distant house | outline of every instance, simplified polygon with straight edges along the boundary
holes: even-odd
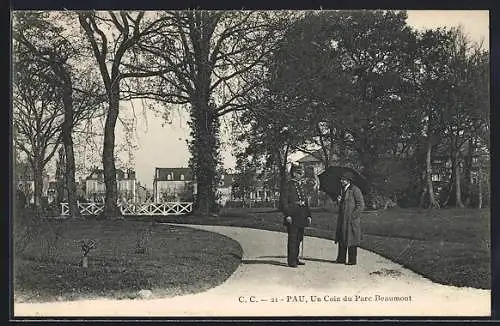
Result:
[[[447,195],[447,190],[452,177],[453,167],[452,159],[447,155],[441,155],[433,153],[431,160],[432,164],[432,171],[431,178],[434,188],[435,195],[439,196],[442,194]],[[470,168],[470,178],[467,182],[477,187],[480,182],[484,183],[489,177],[490,152],[483,150],[477,148],[473,156]],[[464,178],[469,176],[465,175],[465,164],[462,159],[458,164]],[[467,144],[465,144],[463,150],[467,151]],[[488,174],[487,178],[483,177]],[[489,186],[484,189],[489,188]]]
[[[307,178],[313,178],[323,171],[325,168],[322,160],[318,158],[320,154],[316,155],[320,151],[316,151],[315,155],[307,154],[295,162],[302,166],[303,166]]]
[[[258,202],[265,202],[275,200],[279,194],[273,193],[273,191],[267,187],[263,181],[261,180],[257,180],[256,183],[255,190],[250,192],[249,195],[250,200]]]
[[[316,150],[313,154],[307,154],[295,162],[304,167],[305,175],[308,180],[306,185],[311,188],[307,190],[310,195],[309,201],[312,205],[316,206],[320,205],[320,201],[325,201],[319,198],[323,195],[319,192],[319,182],[318,175],[325,170],[324,162],[319,158],[323,155],[320,150]],[[337,157],[333,154],[331,160],[331,165],[337,164]]]
[[[230,173],[226,173],[221,176],[221,179],[217,188],[217,193],[218,199],[220,204],[225,205],[226,201],[233,200],[232,196],[233,192],[233,185],[235,178],[234,174]]]
[[[191,168],[156,168],[153,183],[153,195],[155,202],[176,201],[184,200],[186,196],[192,196],[195,185],[193,183],[193,174]]]
[[[15,185],[17,189],[21,189],[24,193],[26,195],[27,203],[32,204],[34,203],[34,191],[35,185],[33,173],[31,168],[28,163],[23,162],[21,163],[17,163],[14,170],[15,176]],[[47,196],[49,188],[49,175],[45,172],[42,177],[42,196],[45,197]]]
[[[124,171],[117,168],[116,173],[117,187],[119,200],[125,200],[129,202],[132,201],[132,202],[136,201],[136,177],[135,172],[131,169]],[[85,190],[87,199],[97,201],[101,201],[105,198],[105,193],[104,170],[102,169],[95,168],[92,172],[86,179],[86,185]]]
[[[138,203],[151,202],[153,201],[153,195],[151,190],[140,184],[140,182],[138,182],[136,186],[136,200]]]
[[[266,182],[260,178],[256,178],[250,187],[249,185],[246,190],[239,189],[239,186],[236,181],[232,186],[232,193],[231,200],[236,201],[240,201],[247,202],[245,201],[256,202],[267,202],[275,200],[279,197],[279,191],[272,189],[273,187],[269,186],[267,182]]]

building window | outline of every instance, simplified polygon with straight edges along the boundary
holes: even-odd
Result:
[[[431,176],[432,181],[438,182],[441,181],[441,176],[438,174],[432,174],[432,178]]]
[[[167,175],[167,180],[171,180],[172,179],[170,174]]]
[[[180,180],[183,181],[184,181],[184,174],[181,174],[180,176]]]

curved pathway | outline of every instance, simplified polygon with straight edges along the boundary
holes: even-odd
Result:
[[[358,249],[358,264],[354,266],[333,263],[337,249],[330,240],[309,237],[305,238],[304,249],[306,265],[293,268],[286,267],[286,234],[277,232],[235,227],[192,225],[179,225],[215,232],[231,237],[240,243],[244,252],[242,262],[233,275],[220,285],[202,293],[168,298],[145,300],[110,300],[106,299],[43,303],[18,303],[14,305],[15,317],[26,316],[161,316],[165,317],[184,316],[378,316],[490,316],[490,291],[470,288],[461,288],[437,284],[387,259],[366,250]]]

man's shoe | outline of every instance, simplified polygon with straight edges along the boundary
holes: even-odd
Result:
[[[334,259],[334,263],[339,264],[344,264],[347,262],[344,260],[340,260],[336,259],[335,261]]]
[[[297,268],[297,265],[287,265],[292,268]]]
[[[356,265],[356,262],[347,262],[346,265]]]
[[[301,261],[297,261],[299,262],[296,264],[301,265],[305,265],[305,263]]]

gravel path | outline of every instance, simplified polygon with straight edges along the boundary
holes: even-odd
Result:
[[[145,300],[87,300],[68,302],[34,303],[18,303],[14,305],[15,316],[179,316],[370,316],[490,316],[490,290],[462,288],[437,284],[391,261],[369,251],[358,249],[358,265],[350,266],[333,263],[337,249],[330,240],[309,237],[305,238],[304,249],[306,265],[293,268],[286,267],[286,234],[282,233],[245,228],[218,226],[188,225],[194,228],[215,232],[231,237],[240,243],[244,252],[241,264],[231,277],[221,285],[201,293],[170,298]]]

